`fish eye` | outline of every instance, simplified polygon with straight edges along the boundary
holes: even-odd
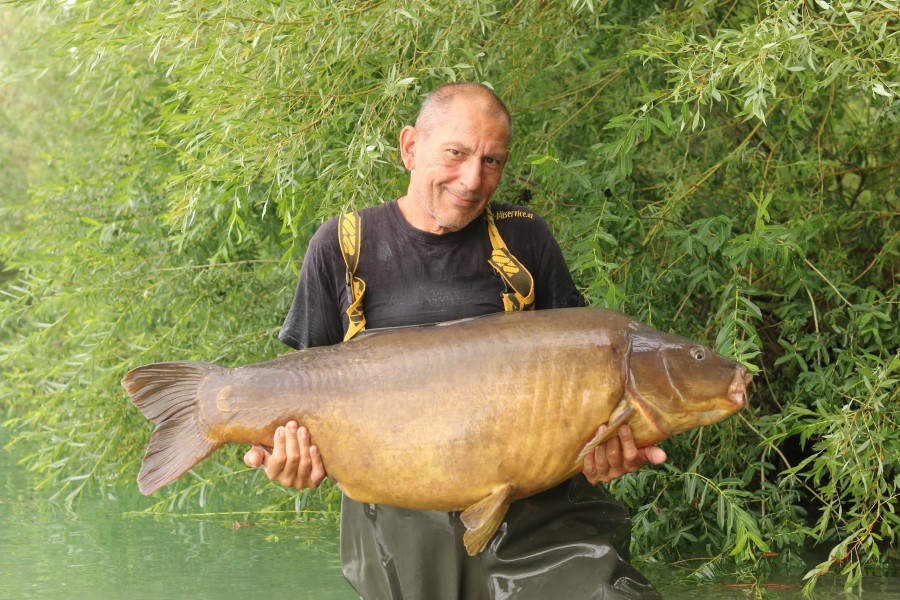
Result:
[[[691,356],[696,360],[700,361],[704,360],[705,356],[705,352],[704,348],[700,347],[695,347],[691,349]]]

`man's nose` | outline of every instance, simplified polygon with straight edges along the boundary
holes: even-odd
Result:
[[[480,157],[473,157],[461,164],[459,175],[459,182],[469,190],[476,190],[480,188],[482,177],[482,163]]]

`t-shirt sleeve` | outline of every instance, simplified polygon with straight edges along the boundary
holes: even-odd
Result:
[[[584,298],[577,288],[573,280],[560,247],[546,222],[535,214],[531,224],[535,230],[533,236],[537,243],[533,246],[535,262],[538,266],[533,274],[535,286],[535,309],[542,309],[580,307],[585,305]]]
[[[553,308],[581,307],[585,305],[584,298],[575,285],[558,244],[552,237],[548,242],[542,268],[540,270],[541,281],[536,282],[536,309]]]
[[[292,303],[278,336],[285,344],[296,349],[336,344],[342,341],[344,328],[340,311],[340,288],[338,284],[345,276],[345,269],[337,240],[337,219],[330,219],[312,237],[303,261],[298,282]]]

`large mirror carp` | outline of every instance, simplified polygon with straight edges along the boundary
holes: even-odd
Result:
[[[426,510],[463,511],[466,550],[474,556],[486,546],[504,517],[509,503],[549,488],[580,472],[585,453],[615,434],[617,427],[628,422],[639,446],[650,445],[688,429],[717,422],[743,408],[750,377],[746,368],[693,341],[655,330],[623,314],[600,308],[574,308],[497,314],[446,323],[369,332],[345,343],[293,352],[270,361],[234,368],[190,361],[151,364],[131,370],[121,381],[134,403],[155,426],[138,478],[140,490],[147,495],[170,483],[225,443],[272,445],[274,429],[292,419],[307,427],[330,477],[340,483],[343,492],[357,501]],[[602,423],[611,424],[603,435],[594,436]]]

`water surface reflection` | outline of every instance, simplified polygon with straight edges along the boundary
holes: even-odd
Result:
[[[338,547],[338,529],[334,523],[298,523],[277,519],[266,519],[248,524],[245,516],[212,515],[207,517],[153,517],[134,513],[138,498],[81,497],[69,511],[49,503],[43,494],[35,493],[32,479],[5,449],[0,451],[0,598],[134,599],[183,598],[207,600],[277,597],[342,600],[359,598],[341,576]]]

